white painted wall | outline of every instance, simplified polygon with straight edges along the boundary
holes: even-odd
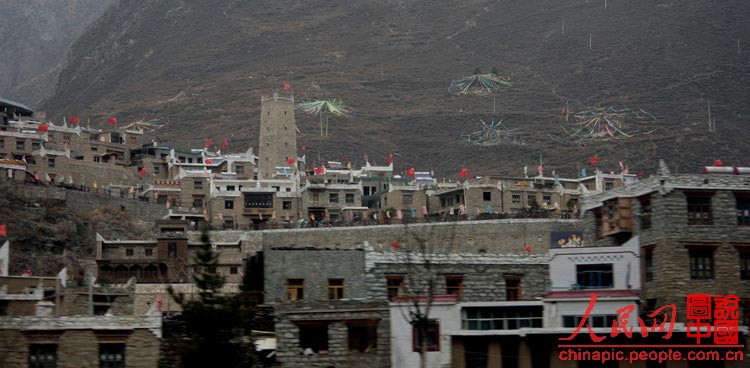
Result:
[[[420,361],[420,356],[418,352],[413,352],[412,335],[412,327],[408,320],[409,316],[409,304],[403,303],[390,303],[391,329],[391,367],[419,367]],[[452,334],[460,330],[461,322],[460,309],[452,302],[437,302],[432,305],[429,317],[440,321],[440,352],[427,352],[427,367],[432,368],[451,367]]]
[[[603,247],[555,248],[549,250],[550,261],[549,268],[552,291],[568,290],[577,283],[576,265],[583,264],[592,264],[609,263],[613,264],[613,271],[614,289],[625,290],[631,289],[640,291],[641,285],[640,256],[639,241],[637,235],[621,246]]]

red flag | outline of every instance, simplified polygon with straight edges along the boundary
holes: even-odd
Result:
[[[205,143],[205,148],[209,148],[212,144],[211,140],[208,138],[206,138]]]
[[[598,157],[595,156],[591,158],[589,162],[591,164],[589,165],[594,165],[598,164]]]
[[[289,165],[293,165],[295,161],[294,157],[289,157],[287,161],[288,166]]]
[[[415,170],[413,167],[407,170],[406,175],[407,177],[411,177],[415,175]]]
[[[387,165],[391,165],[393,161],[393,157],[390,153],[387,159]]]
[[[49,129],[48,125],[46,123],[42,123],[44,124],[40,124],[37,128],[37,130],[39,133],[43,133],[48,131]]]
[[[146,167],[142,167],[144,168],[141,168],[139,172],[140,176],[145,176],[147,174],[147,170]]]
[[[399,246],[398,242],[396,241],[394,242],[392,242],[391,246],[394,248],[398,248]]]
[[[462,168],[459,174],[459,177],[463,178],[467,176],[468,174],[468,169],[466,168]]]
[[[222,145],[222,151],[226,151],[228,147],[228,142],[226,138],[225,138]]]
[[[322,165],[321,167],[316,167],[314,170],[314,175],[321,175],[325,174],[325,169]]]
[[[719,159],[718,159],[714,161],[714,166],[723,166],[723,161]]]
[[[210,165],[212,164],[212,159],[205,159],[205,164]]]
[[[301,152],[304,154],[306,151],[306,147],[304,146],[301,147]]]
[[[0,236],[7,237],[7,225],[5,224],[0,224]]]
[[[108,119],[108,124],[113,125],[117,124],[117,119],[113,117],[112,117]]]
[[[70,120],[71,122],[75,124],[79,124],[80,123],[80,119],[78,117],[72,116],[71,115]]]
[[[283,87],[285,91],[287,91],[291,90],[291,85],[288,83],[284,83],[284,86]]]
[[[525,249],[524,247],[525,252],[529,254],[531,253],[531,249],[530,244],[526,243],[528,244],[525,244]]]

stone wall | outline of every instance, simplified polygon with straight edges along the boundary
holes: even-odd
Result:
[[[279,304],[275,306],[276,316],[275,326],[278,340],[277,361],[284,367],[370,367],[377,368],[390,366],[390,323],[387,302],[340,301],[324,303],[295,303]],[[304,355],[300,342],[300,329],[298,323],[305,321],[326,321],[327,327],[328,351],[323,354]],[[366,320],[377,320],[376,335],[376,345],[371,351],[361,352],[349,349],[349,327],[346,323],[355,320]]]
[[[344,299],[352,299],[363,298],[367,296],[367,287],[365,283],[364,268],[364,252],[360,250],[296,249],[274,249],[269,247],[264,250],[264,282],[266,301],[283,300],[287,299],[286,292],[286,283],[288,279],[304,279],[304,299],[308,301],[324,301],[328,299],[328,279],[343,279],[345,288]]]
[[[127,211],[147,223],[152,224],[157,220],[162,219],[168,214],[168,210],[162,205],[125,198],[116,197],[104,192],[84,192],[53,187],[38,186],[32,185],[24,185],[18,184],[15,189],[23,192],[25,197],[43,199],[52,199],[64,201],[65,205],[74,212],[81,213],[91,212],[104,207],[113,208]]]
[[[446,295],[446,275],[462,275],[462,301],[469,302],[506,300],[505,276],[521,276],[521,300],[532,300],[543,295],[549,283],[548,259],[545,255],[513,256],[478,254],[429,254],[425,257],[429,262],[429,267],[421,254],[410,258],[403,252],[366,252],[366,270],[368,290],[368,298],[374,300],[387,300],[386,275],[404,275],[404,294],[409,295],[427,295],[427,283],[431,278],[434,283],[434,295]]]
[[[57,366],[61,368],[99,368],[99,349],[101,343],[125,343],[125,367],[157,367],[159,352],[159,339],[161,335],[161,317],[109,317],[100,316],[96,317],[30,317],[0,318],[0,366],[11,368],[28,368],[29,345],[34,343],[57,344]]]
[[[426,242],[433,246],[443,246],[443,251],[496,254],[524,254],[524,244],[529,243],[533,254],[545,254],[549,248],[552,231],[573,231],[582,229],[582,223],[578,220],[524,219],[506,219],[504,220],[472,221],[441,223],[324,228],[272,230],[241,232],[229,232],[228,236],[234,235],[242,237],[243,250],[247,253],[254,253],[266,246],[297,246],[304,247],[311,246],[342,249],[357,249],[367,242],[377,250],[389,249],[394,241],[404,245]],[[212,237],[222,237],[220,232],[213,232]]]

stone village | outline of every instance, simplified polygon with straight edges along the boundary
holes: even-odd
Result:
[[[74,282],[65,274],[40,276],[20,275],[9,256],[7,241],[0,252],[0,367],[158,367],[167,320],[181,311],[166,291],[169,286],[187,294],[196,293],[194,256],[201,245],[201,229],[210,229],[211,246],[219,256],[219,272],[226,278],[225,293],[248,293],[256,304],[271,311],[273,328],[252,338],[265,366],[300,367],[418,367],[423,347],[427,367],[541,367],[741,367],[742,361],[596,361],[560,358],[569,353],[560,341],[575,332],[594,294],[597,300],[585,327],[571,342],[591,345],[590,331],[613,344],[656,344],[664,340],[661,333],[644,334],[637,323],[667,304],[676,306],[670,345],[694,344],[686,313],[688,294],[738,295],[739,324],[733,329],[745,359],[750,321],[750,169],[710,166],[703,173],[673,174],[663,161],[658,172],[649,177],[593,170],[592,175],[572,178],[539,175],[471,177],[462,172],[458,181],[439,180],[430,171],[396,170],[391,157],[384,166],[366,162],[359,169],[346,162],[311,162],[297,142],[293,97],[274,94],[261,100],[259,148],[236,153],[212,145],[187,151],[157,145],[137,123],[105,130],[88,129],[76,124],[51,125],[36,119],[32,108],[0,98],[0,177],[19,190],[48,193],[71,203],[81,198],[100,198],[99,205],[136,212],[155,224],[156,236],[151,239],[98,239],[81,262],[87,282]],[[635,306],[627,322],[633,336],[609,336],[620,309],[629,305]],[[419,334],[410,316],[422,305],[430,304],[425,337]]]

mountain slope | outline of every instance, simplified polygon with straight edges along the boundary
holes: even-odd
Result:
[[[52,94],[59,74],[62,69],[68,49],[89,23],[99,16],[113,1],[109,0],[71,0],[61,1],[39,0],[0,0],[0,59],[2,63],[0,70],[0,96],[16,100],[30,106],[35,106]]]
[[[522,165],[536,165],[542,155],[545,167],[570,176],[593,155],[599,155],[602,169],[615,170],[622,159],[634,170],[652,170],[663,156],[678,171],[692,171],[718,157],[728,164],[750,164],[741,160],[750,150],[743,133],[750,107],[747,101],[750,41],[741,39],[750,29],[750,3],[739,0],[694,2],[627,0],[595,0],[438,0],[427,3],[415,0],[349,1],[345,7],[329,1],[292,1],[120,0],[81,36],[61,74],[57,90],[44,106],[50,112],[88,116],[98,125],[109,115],[124,120],[156,117],[170,122],[156,133],[162,143],[199,147],[206,136],[220,142],[227,135],[234,150],[257,144],[259,98],[291,82],[296,99],[339,97],[356,112],[352,118],[331,117],[329,138],[320,138],[318,118],[297,113],[301,143],[315,159],[342,159],[361,162],[364,153],[382,162],[388,153],[395,152],[397,168],[434,169],[443,175],[453,175],[464,165],[477,174],[505,173],[520,174]],[[566,138],[557,120],[561,109],[569,99],[572,107],[623,105],[648,111],[657,117],[656,133],[614,142],[579,144]],[[514,81],[514,87],[497,95],[497,114],[492,113],[492,97],[452,96],[446,91],[451,80],[471,74],[477,67],[486,72],[495,67]],[[526,145],[472,146],[460,139],[461,134],[479,130],[480,120],[494,117],[519,130],[528,139]],[[717,133],[707,133],[707,101],[717,122]]]

